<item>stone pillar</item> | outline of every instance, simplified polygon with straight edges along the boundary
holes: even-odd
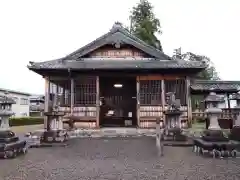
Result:
[[[56,117],[55,119],[54,117],[51,121],[50,127],[51,125],[51,130],[58,130],[57,121]]]
[[[160,118],[157,118],[156,121],[156,145],[158,152],[158,156],[162,156],[163,154],[163,144],[161,142],[161,137],[162,135],[160,127]]]
[[[9,117],[7,116],[2,116],[0,119],[1,123],[0,128],[2,130],[9,130],[10,129],[9,122]]]

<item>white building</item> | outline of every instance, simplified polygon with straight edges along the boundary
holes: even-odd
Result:
[[[12,105],[12,111],[16,114],[13,116],[17,117],[20,117],[29,116],[30,104],[30,98],[31,94],[17,91],[1,88],[0,89],[0,95],[4,95],[7,91],[9,97],[12,97],[15,101],[17,103]]]

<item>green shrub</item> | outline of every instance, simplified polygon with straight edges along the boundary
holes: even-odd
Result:
[[[43,124],[44,122],[44,118],[42,117],[22,117],[16,118],[18,117],[13,117],[9,119],[9,122],[10,126],[19,126],[30,125]]]
[[[206,123],[206,118],[204,117],[196,117],[194,122],[199,123]]]

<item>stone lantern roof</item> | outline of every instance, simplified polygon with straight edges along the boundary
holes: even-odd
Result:
[[[239,93],[235,93],[234,95],[233,93],[231,100],[240,100],[240,94]]]
[[[5,105],[3,104],[10,105],[15,104],[16,103],[13,98],[11,98],[6,95],[0,95],[0,104],[1,104]]]
[[[224,97],[222,97],[218,95],[214,92],[210,92],[210,94],[206,97],[204,101],[207,103],[217,103],[224,102],[225,101]]]

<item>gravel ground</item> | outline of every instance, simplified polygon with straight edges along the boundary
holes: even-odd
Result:
[[[146,180],[150,179],[183,180],[200,180],[209,179],[225,180],[240,179],[240,159],[213,159],[200,157],[191,152],[191,148],[171,147],[165,147],[165,153],[164,157],[157,157],[154,138],[148,137],[142,137],[140,138],[89,138],[75,139],[69,140],[69,147],[58,147],[46,148],[30,149],[29,153],[25,156],[21,156],[12,160],[0,160],[0,179],[7,180],[86,180],[94,179],[103,180],[130,180],[141,179]]]
[[[39,129],[43,129],[44,127],[44,125],[42,124],[38,124],[40,125],[33,125],[19,126],[15,126],[11,127],[11,130],[17,134],[24,134],[28,132],[35,131]]]

